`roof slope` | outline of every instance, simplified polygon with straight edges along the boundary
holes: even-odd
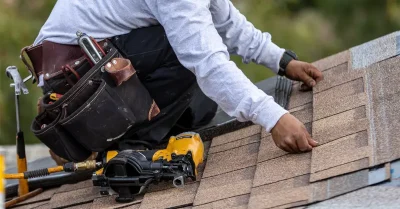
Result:
[[[388,192],[399,192],[398,184],[391,187],[384,186],[368,187],[382,182],[400,178],[400,161],[394,161],[400,158],[400,95],[400,31],[313,63],[325,74],[325,80],[310,92],[299,92],[299,83],[293,83],[293,89],[288,106],[290,111],[304,123],[320,145],[308,153],[298,154],[288,154],[276,147],[270,135],[266,133],[257,124],[213,138],[211,142],[205,142],[207,153],[206,162],[202,166],[199,179],[190,183],[180,190],[168,184],[153,185],[145,195],[137,198],[135,202],[121,205],[114,202],[113,197],[100,197],[98,189],[91,186],[91,181],[83,182],[46,191],[17,208],[51,208],[58,207],[93,208],[194,208],[285,208],[306,205],[335,198],[309,207],[312,208],[329,208],[336,205],[340,208],[348,207],[347,203],[357,206],[369,203],[356,198],[370,198],[370,192],[374,192],[374,198],[379,197],[381,201],[397,199],[381,194]],[[340,197],[336,197],[356,190],[360,190]]]

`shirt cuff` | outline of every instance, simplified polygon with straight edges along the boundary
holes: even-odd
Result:
[[[275,126],[278,121],[284,114],[288,113],[288,111],[283,108],[279,105],[272,99],[268,99],[264,104],[265,105],[259,105],[261,106],[258,114],[257,115],[256,120],[252,122],[254,122],[262,126],[268,131],[266,132],[270,132],[273,127]]]
[[[279,63],[283,54],[285,51],[285,49],[281,48],[271,41],[265,46],[260,55],[260,59],[258,64],[264,65],[265,66],[269,68],[277,74],[279,70]]]

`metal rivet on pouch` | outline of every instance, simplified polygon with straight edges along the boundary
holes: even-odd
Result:
[[[77,65],[81,62],[79,61],[77,61],[76,60],[75,65]]]
[[[116,62],[118,61],[114,60],[112,62],[114,65],[118,63]]]
[[[112,64],[111,66],[111,63],[107,63],[107,67],[110,68],[111,68]]]
[[[45,76],[48,77],[50,76],[49,73],[46,73]]]
[[[91,81],[90,79],[88,82],[89,85],[92,85],[93,83],[92,79]]]
[[[103,72],[104,74],[105,70],[103,65],[101,68],[101,72]]]

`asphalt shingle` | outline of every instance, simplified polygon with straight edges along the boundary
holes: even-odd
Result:
[[[202,179],[194,201],[195,206],[204,204],[228,198],[241,195],[248,194],[250,193],[253,179],[255,170],[255,166],[250,167],[216,176]]]
[[[222,152],[211,154],[210,153],[207,160],[207,164],[203,174],[203,178],[218,175],[229,172],[256,165],[257,160],[257,156],[259,147],[259,142],[254,143],[235,148]]]
[[[206,204],[193,207],[192,209],[215,209],[219,208],[242,209],[247,209],[249,198],[249,194],[244,194],[246,195],[241,195],[221,200],[220,200]]]
[[[349,50],[346,50],[341,52],[330,56],[317,61],[312,63],[312,64],[320,70],[323,71],[327,70],[342,64],[345,63],[347,63],[350,57],[350,53]]]
[[[297,107],[305,105],[311,102],[312,102],[313,96],[312,92],[310,91],[300,91],[301,84],[300,83],[296,83],[298,84],[293,85],[293,88],[291,96],[289,102],[289,110]]]
[[[253,135],[259,134],[261,131],[261,126],[257,125],[254,125],[247,127],[238,131],[236,131],[229,133],[213,138],[211,145],[211,147],[212,147],[228,143],[238,140],[243,139],[249,137]]]
[[[191,184],[187,184],[184,188],[176,188],[155,192],[145,194],[141,203],[140,209],[148,209],[169,208],[189,205],[192,204],[198,188],[199,183],[195,183]]]
[[[326,170],[317,171],[317,172],[311,174],[310,178],[310,182],[313,182],[328,178],[334,176],[352,172],[358,170],[369,167],[369,158],[366,157],[359,160],[358,160],[333,167]]]
[[[365,105],[357,108],[341,113],[313,122],[312,127],[313,138],[321,144],[327,143],[339,138],[353,134],[368,129],[369,124],[369,120],[367,118]]]
[[[368,136],[366,131],[350,135],[326,144],[317,147],[313,150],[312,154],[311,173],[315,173],[319,171],[324,171],[347,163],[356,161],[364,158],[368,158],[372,154],[371,149],[368,145]],[[343,174],[341,170],[338,171],[341,173],[332,173],[332,176]],[[355,167],[352,169],[362,169],[366,167]],[[363,164],[357,164],[360,166]]]
[[[58,208],[77,205],[86,203],[91,202],[95,199],[101,197],[99,187],[86,187],[88,188],[77,189],[73,191],[58,193],[55,194],[51,199],[48,205],[51,208]]]
[[[285,155],[281,157],[272,159],[261,163],[258,163],[253,183],[253,187],[259,186],[272,183],[283,180],[288,179],[310,173],[311,159],[311,153],[306,153],[302,154],[295,154]]]
[[[259,134],[258,134],[242,139],[238,140],[224,144],[215,146],[210,148],[209,154],[212,154],[220,152],[229,150],[235,148],[239,147],[260,141],[261,135]]]
[[[257,162],[259,163],[272,159],[280,157],[284,155],[289,154],[285,151],[284,151],[276,146],[272,138],[272,136],[267,136],[269,137],[263,138],[262,137],[261,141],[259,149]]]
[[[400,87],[399,83],[400,73],[400,57],[398,56],[376,64],[368,68],[368,87],[369,91],[371,116],[371,129],[373,140],[375,143],[375,156],[374,163],[375,165],[391,161],[400,158],[400,127]]]
[[[313,116],[314,120],[317,120],[349,110],[356,108],[356,107],[365,106],[367,102],[367,95],[364,93],[363,88],[364,85],[361,78],[353,81],[333,88],[314,95],[314,109]]]

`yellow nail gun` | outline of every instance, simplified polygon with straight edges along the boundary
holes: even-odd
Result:
[[[203,162],[204,152],[204,146],[199,134],[191,132],[186,132],[170,138],[166,149],[160,150],[153,150],[139,151],[135,150],[113,151],[108,152],[103,163],[103,168],[94,174],[92,178],[94,186],[101,186],[100,194],[105,195],[110,195],[110,189],[118,193],[117,202],[128,202],[133,201],[135,194],[143,194],[150,183],[158,182],[164,180],[171,180],[175,187],[183,187],[186,179],[189,178],[195,181],[197,174],[197,168],[199,164]]]

